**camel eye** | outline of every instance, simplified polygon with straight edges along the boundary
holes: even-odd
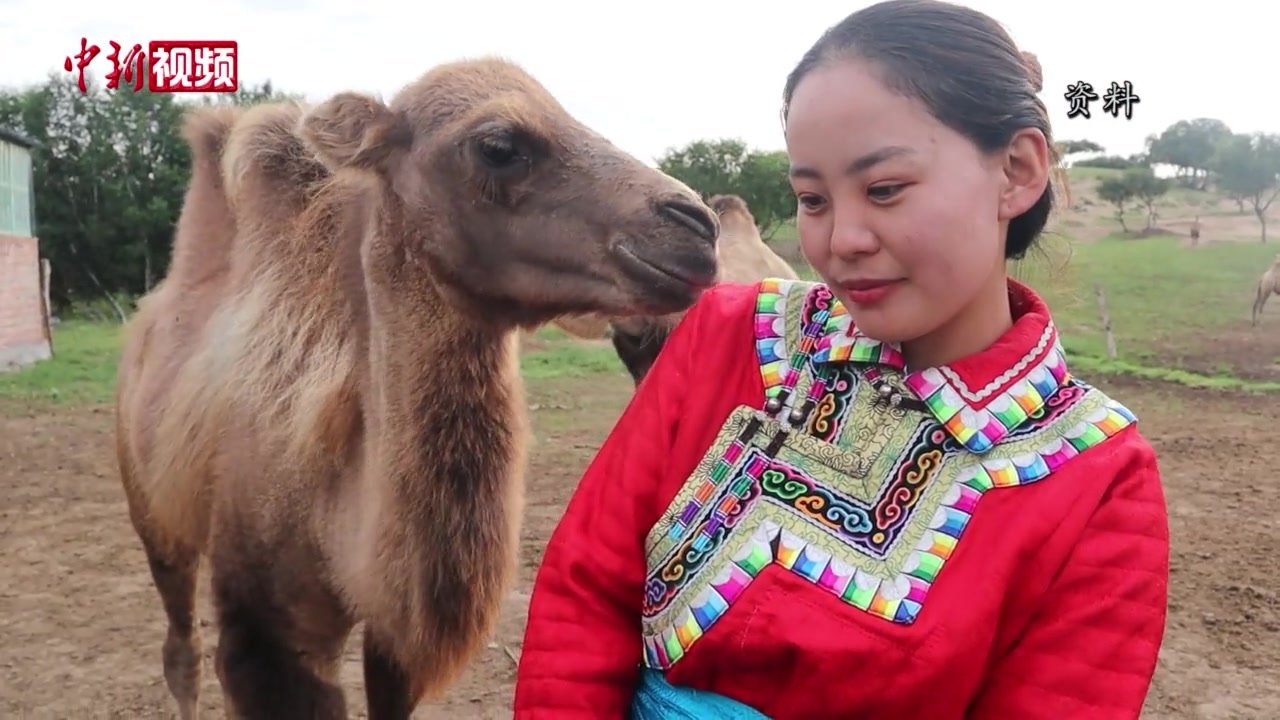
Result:
[[[494,170],[507,170],[524,161],[525,157],[510,138],[489,136],[479,140],[478,147],[480,156],[489,167]]]

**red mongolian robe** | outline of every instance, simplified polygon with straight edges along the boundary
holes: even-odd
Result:
[[[860,334],[825,285],[771,279],[755,285],[723,285],[706,293],[679,326],[586,472],[547,548],[534,588],[515,698],[515,718],[626,718],[642,667],[663,670],[670,684],[708,690],[746,703],[774,720],[829,718],[1036,720],[1137,719],[1153,673],[1165,623],[1168,564],[1167,515],[1156,458],[1129,409],[1069,373],[1050,313],[1033,290],[1010,280],[1014,325],[988,349],[950,364],[906,373],[898,348]],[[794,409],[799,429],[779,430]]]

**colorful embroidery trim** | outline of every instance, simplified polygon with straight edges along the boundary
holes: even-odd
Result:
[[[931,368],[907,376],[904,381],[928,406],[935,416],[954,437],[975,453],[986,452],[1040,409],[1050,397],[1069,381],[1070,377],[1060,343],[1054,334],[1051,348],[1024,376],[1004,391],[996,394],[983,407],[976,407],[964,399],[938,368]]]
[[[643,612],[645,660],[647,666],[668,669],[716,622],[763,569],[773,563],[805,578],[865,612],[902,625],[914,623],[935,580],[951,556],[982,495],[993,488],[1019,486],[1039,481],[1085,450],[1120,432],[1137,419],[1123,406],[1069,375],[1055,329],[1049,323],[1037,344],[1017,364],[975,393],[947,366],[905,376],[901,382],[925,402],[912,414],[890,422],[867,415],[849,428],[858,436],[843,437],[841,427],[862,393],[875,391],[868,378],[881,370],[853,365],[818,366],[848,360],[902,370],[902,359],[895,348],[851,331],[851,318],[824,285],[766,279],[757,298],[756,339],[768,410],[782,409],[808,356],[817,375],[804,404],[818,411],[805,421],[812,435],[793,436],[803,449],[795,458],[818,465],[797,465],[772,456],[779,437],[762,453],[756,442],[762,416],[745,407],[734,421],[753,426],[750,432],[734,432],[728,424],[650,538],[651,570],[647,578]],[[870,467],[869,462],[880,468],[874,475],[836,467]],[[868,437],[866,423],[878,429]]]
[[[1082,419],[1046,442],[1038,451],[1006,458],[980,460],[965,470],[957,482],[950,487],[914,549],[892,578],[880,578],[840,560],[829,552],[765,519],[749,537],[737,544],[734,556],[685,609],[681,609],[667,628],[644,638],[646,665],[664,670],[679,660],[718,619],[767,565],[776,564],[826,589],[853,606],[881,618],[908,625],[916,620],[931,586],[953,552],[982,495],[993,488],[1023,485],[1043,479],[1075,456],[1109,438],[1137,420],[1128,409],[1105,396],[1102,403]],[[651,574],[646,601],[652,601],[656,578]],[[681,547],[676,553],[684,555],[689,548]],[[744,521],[735,517],[735,525]]]
[[[774,438],[765,454],[754,457],[747,464],[746,474],[734,480],[727,495],[722,496],[713,509],[711,517],[694,538],[693,549],[697,552],[705,552],[713,545],[716,534],[732,514],[736,514],[753,483],[757,483],[773,461],[773,456],[785,438],[781,431]],[[827,288],[818,288],[809,294],[806,309],[810,311],[798,348],[791,356],[786,376],[776,395],[768,400],[765,411],[776,414],[782,409],[789,394],[794,390],[815,343],[823,331],[833,297]],[[671,527],[670,534],[673,539],[679,539],[699,512],[719,488],[729,470],[736,462],[746,444],[751,441],[761,425],[758,417],[747,422],[736,440],[726,448],[722,456]],[[792,411],[789,422],[799,424],[806,420],[825,391],[827,382],[826,377],[817,377],[803,404]]]
[[[1070,380],[1064,354],[1055,326],[1049,321],[1037,345],[1026,356],[988,386],[976,392],[967,388],[953,370],[944,366],[906,375],[903,383],[922,399],[950,434],[974,453],[987,452],[1044,404],[1045,400]],[[786,332],[789,318],[788,303],[795,298],[808,298],[814,288],[825,287],[817,283],[780,279],[765,279],[760,285],[755,326],[757,352],[766,399],[784,394],[782,386],[787,367]],[[814,364],[853,362],[883,365],[902,370],[906,363],[897,347],[867,337],[852,327],[852,318],[840,302],[832,298],[823,333],[817,341],[813,357]],[[1025,373],[1021,379],[1001,392],[996,390],[1020,373]]]
[[[702,528],[710,530],[708,544],[684,543],[647,580],[643,615],[652,616],[665,610],[669,602],[685,588],[687,582],[696,577],[710,554],[730,540],[735,529],[756,503],[769,502],[807,522],[841,545],[855,547],[871,557],[882,560],[912,518],[924,487],[938,470],[947,451],[953,454],[959,450],[941,428],[933,424],[918,441],[912,445],[910,455],[873,500],[863,501],[822,483],[797,465],[778,459],[771,461],[757,446],[748,450],[732,480],[734,503],[717,505],[716,512],[724,511],[724,517],[712,516]]]
[[[797,296],[794,288],[803,287],[810,290],[824,286],[785,279],[767,279],[762,281],[757,297],[755,328],[757,352],[765,390],[766,399],[781,395],[787,374],[786,323],[788,319],[788,301]],[[823,321],[823,329],[813,349],[812,358],[815,363],[839,362],[847,360],[902,365],[901,356],[895,348],[858,334],[850,336],[851,318],[842,304],[830,297],[828,314]],[[812,295],[806,292],[802,297],[807,300]]]

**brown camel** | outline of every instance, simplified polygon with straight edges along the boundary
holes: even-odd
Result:
[[[486,641],[515,571],[524,487],[526,413],[515,348],[518,330],[569,312],[664,313],[686,309],[715,279],[718,220],[688,187],[623,152],[572,117],[537,81],[504,60],[483,59],[442,65],[406,87],[389,103],[344,92],[311,109],[288,103],[195,111],[184,129],[193,153],[193,171],[176,234],[171,271],[131,320],[118,381],[117,455],[133,521],[170,623],[163,651],[164,675],[184,719],[196,717],[201,642],[193,606],[198,563],[209,557],[219,632],[215,665],[230,715],[245,718],[345,718],[337,667],[348,633],[361,622],[369,718],[407,718],[420,700],[446,687]]]
[[[1255,288],[1255,297],[1252,310],[1252,325],[1256,326],[1268,298],[1273,294],[1280,295],[1280,254],[1277,254],[1276,258],[1271,265],[1261,276]]]
[[[726,194],[713,196],[708,202],[719,216],[721,227],[720,239],[717,247],[719,267],[719,281],[749,283],[770,277],[794,279],[799,277],[790,265],[773,251],[762,239],[747,204],[739,195]],[[615,350],[637,386],[655,361],[669,334],[683,316],[684,311],[658,316],[636,316],[612,319],[611,337]]]

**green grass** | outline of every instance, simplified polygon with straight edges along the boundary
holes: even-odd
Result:
[[[1096,180],[1100,180],[1111,177],[1116,177],[1122,174],[1122,170],[1115,168],[1106,168],[1083,166],[1078,165],[1067,169],[1068,178],[1072,181],[1079,181],[1091,179]]]
[[[92,404],[109,402],[113,397],[122,326],[112,322],[75,320],[62,323],[54,327],[54,357],[50,360],[33,364],[14,371],[0,374],[0,404],[12,404],[18,401],[44,401],[62,404]],[[534,336],[546,346],[524,353],[521,358],[522,372],[527,379],[537,380],[583,376],[601,373],[624,373],[624,368],[611,346],[602,344],[586,345],[575,341],[558,329],[549,326],[542,329]]]
[[[575,340],[561,330],[552,326],[543,326],[535,335],[535,339],[547,345],[523,353],[520,360],[522,375],[528,380],[540,380],[569,377],[579,377],[603,373],[624,373],[624,368],[611,344],[584,344]]]
[[[1232,378],[1228,367],[1217,368],[1215,374],[1191,373],[1183,362],[1212,340],[1213,333],[1248,322],[1252,287],[1258,274],[1275,256],[1274,246],[1242,242],[1214,243],[1192,249],[1181,245],[1178,238],[1163,236],[1129,240],[1113,236],[1098,242],[1074,245],[1068,266],[1062,270],[1057,262],[1026,262],[1018,276],[1039,290],[1048,301],[1061,330],[1064,345],[1070,356],[1093,359],[1095,367],[1109,363],[1117,370],[1204,387],[1242,386],[1257,389],[1280,389],[1277,383],[1253,383]],[[1103,288],[1117,343],[1117,361],[1108,361],[1094,287],[1095,282]]]
[[[1190,368],[1187,360],[1225,327],[1247,327],[1252,287],[1258,274],[1275,256],[1275,247],[1254,242],[1223,242],[1188,249],[1172,236],[1134,239],[1112,236],[1090,243],[1071,243],[1069,225],[1048,239],[1049,259],[1032,259],[1020,265],[1016,275],[1045,294],[1061,330],[1064,344],[1075,368],[1087,374],[1124,374],[1203,388],[1280,390],[1280,383],[1241,380],[1231,366]],[[121,326],[73,313],[54,330],[54,359],[0,375],[0,406],[24,399],[60,403],[102,403],[112,398]],[[580,343],[550,325],[535,333],[537,343],[521,355],[522,373],[531,381],[605,374],[626,372],[609,343]],[[818,279],[798,252],[795,224],[789,220],[778,229],[770,243],[807,279]],[[1093,288],[1096,281],[1105,291],[1119,350],[1117,360],[1107,360]],[[1209,203],[1212,195],[1179,189],[1175,205],[1183,213],[1195,201]],[[1099,168],[1072,168],[1072,180],[1088,180],[1118,172]],[[1071,257],[1059,256],[1059,249],[1067,249]]]
[[[120,343],[120,328],[119,324],[77,320],[64,322],[54,327],[53,358],[18,370],[0,374],[0,402],[22,400],[40,400],[74,404],[107,402],[112,398]]]
[[[1066,218],[1044,240],[1045,257],[1033,256],[1016,270],[1016,276],[1032,285],[1045,296],[1059,325],[1072,366],[1086,374],[1123,374],[1200,388],[1263,391],[1280,390],[1280,383],[1242,379],[1233,366],[1194,367],[1194,356],[1226,328],[1247,328],[1253,285],[1259,273],[1275,258],[1275,246],[1254,241],[1210,243],[1194,248],[1184,246],[1181,239],[1167,235],[1136,239],[1112,235],[1090,243],[1072,241],[1072,218]],[[785,256],[804,279],[818,279],[797,252],[794,225],[785,225],[777,234],[772,246]],[[1194,203],[1213,204],[1217,199],[1211,194],[1176,187],[1161,205],[1176,208],[1167,215],[1192,215]],[[1108,360],[1093,285],[1097,281],[1104,290],[1117,342],[1118,359]],[[1105,177],[1120,171],[1095,168],[1072,168],[1072,181]],[[1144,213],[1130,213],[1131,227],[1142,228]],[[1087,190],[1082,197],[1095,197]]]
[[[1137,365],[1120,360],[1113,360],[1069,353],[1069,360],[1073,373],[1083,376],[1127,376],[1176,384],[1198,389],[1238,391],[1253,393],[1280,392],[1280,382],[1251,380],[1233,376],[1224,371],[1219,374],[1207,374],[1157,366]]]

